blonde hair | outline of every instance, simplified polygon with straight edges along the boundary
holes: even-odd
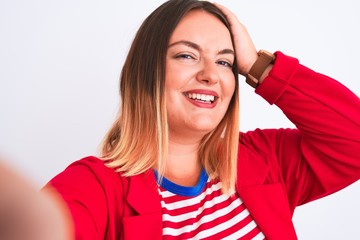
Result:
[[[125,176],[133,176],[144,172],[151,168],[156,168],[160,177],[164,175],[168,144],[168,129],[166,107],[166,101],[164,91],[166,54],[170,37],[180,20],[190,11],[196,9],[202,9],[218,17],[227,27],[231,33],[229,24],[221,11],[209,2],[192,0],[171,0],[163,4],[147,17],[139,29],[135,37],[122,70],[120,81],[120,94],[122,99],[121,108],[118,116],[102,142],[101,157],[107,161],[107,166],[114,168]],[[204,137],[199,148],[199,158],[208,174],[212,176],[218,176],[222,182],[224,192],[232,191],[235,187],[237,172],[237,155],[239,136],[239,108],[238,71],[235,59],[233,70],[235,78],[235,91],[226,114],[218,126]]]

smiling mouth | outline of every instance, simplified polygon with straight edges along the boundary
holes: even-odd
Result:
[[[184,95],[188,98],[192,100],[198,101],[198,102],[211,104],[215,102],[218,97],[213,95],[204,94],[194,93],[185,93]]]

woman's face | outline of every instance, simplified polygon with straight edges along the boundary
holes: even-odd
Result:
[[[234,60],[234,50],[229,31],[226,27],[219,19],[203,10],[193,10],[186,15],[179,23],[170,38],[166,61],[165,92],[166,96],[167,110],[170,138],[187,138],[191,137],[196,138],[201,137],[215,128],[224,116],[227,110],[235,88],[235,78],[232,71],[232,67]]]

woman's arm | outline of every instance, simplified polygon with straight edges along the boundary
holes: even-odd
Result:
[[[278,136],[276,142],[276,149],[279,163],[283,170],[284,179],[293,179],[297,178],[301,187],[298,205],[334,192],[339,190],[356,181],[360,178],[360,99],[343,85],[327,76],[317,73],[302,65],[295,59],[278,52],[276,61],[272,70],[262,84],[255,90],[271,104],[276,104],[295,125],[299,131],[298,141],[290,141],[285,137]],[[291,155],[299,155],[299,162]],[[306,168],[299,166],[304,163]],[[288,191],[293,191],[290,185]],[[289,159],[294,159],[290,163]]]
[[[68,213],[62,202],[55,192],[49,189],[45,191],[39,192],[24,178],[19,175],[14,171],[0,161],[0,239],[15,240],[47,240],[51,239],[58,240],[71,240],[72,227],[70,223]]]
[[[256,133],[250,134],[264,140],[260,151],[266,152],[278,161],[292,206],[304,203],[337,191],[360,178],[360,101],[358,97],[343,85],[331,78],[313,71],[303,66],[295,59],[278,52],[275,64],[268,67],[262,76],[256,92],[264,98],[271,104],[276,104],[296,126],[298,130],[266,131],[262,133]],[[225,13],[230,23],[233,32],[235,47],[240,73],[246,76],[257,57],[257,52],[246,29],[238,20],[234,14],[224,7],[217,4],[220,9]]]

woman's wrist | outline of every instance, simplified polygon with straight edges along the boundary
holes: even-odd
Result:
[[[269,73],[275,60],[275,55],[271,53],[264,50],[260,50],[257,55],[259,55],[258,56],[255,62],[254,62],[246,76],[246,82],[251,86],[255,88],[262,82]]]

